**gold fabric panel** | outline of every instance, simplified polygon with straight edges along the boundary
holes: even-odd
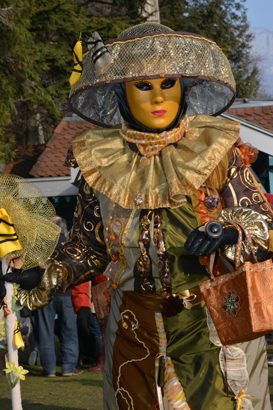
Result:
[[[218,219],[220,221],[232,221],[237,222],[247,229],[251,237],[253,243],[254,251],[255,253],[259,249],[263,251],[268,251],[269,233],[268,226],[266,222],[261,215],[257,212],[249,208],[234,207],[230,208],[223,209]],[[237,245],[226,245],[225,248],[224,255],[230,260],[235,261],[235,258]],[[250,254],[251,252],[250,246],[245,239],[242,243],[241,263],[244,263]]]
[[[21,306],[24,306],[31,310],[39,309],[47,305],[52,301],[53,297],[58,285],[63,278],[63,277],[67,275],[67,271],[65,267],[61,266],[58,262],[53,262],[49,260],[46,265],[46,269],[42,277],[41,283],[35,288],[30,291],[19,289],[17,296],[19,302]]]
[[[144,168],[140,163],[141,155],[134,153],[120,135],[118,128],[110,129],[90,129],[77,135],[73,143],[73,150],[84,177],[88,184],[116,202],[125,209],[151,209],[167,207],[176,208],[186,202],[185,195],[191,195],[203,184],[231,147],[238,140],[240,124],[236,122],[224,120],[203,115],[191,116],[188,132],[178,143],[176,148],[172,145],[168,146],[161,151],[161,155],[152,157],[148,166]],[[136,205],[135,198],[139,194],[143,199],[142,204]]]

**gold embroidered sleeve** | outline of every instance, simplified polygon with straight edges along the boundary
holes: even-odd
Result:
[[[66,273],[66,269],[59,264],[55,262],[49,260],[45,268],[40,285],[30,291],[19,289],[17,296],[19,302],[22,306],[26,307],[31,310],[35,310],[44,307],[50,303],[57,288],[63,277]]]
[[[236,207],[248,207],[258,212],[268,222],[269,229],[273,229],[273,212],[271,207],[263,193],[261,188],[250,168],[245,165],[241,157],[241,151],[237,148],[235,148],[230,159],[226,182],[221,192],[221,196],[225,208]]]
[[[249,208],[239,207],[234,207],[230,208],[223,209],[221,213],[218,218],[219,221],[228,221],[237,222],[245,228],[246,228],[250,235],[252,240],[255,253],[260,249],[264,255],[268,252],[269,238],[269,232],[267,223],[259,213]],[[235,261],[236,245],[226,245],[224,248],[224,255],[230,260],[234,262]],[[251,253],[251,249],[246,239],[242,243],[242,247],[241,262],[244,263]]]
[[[230,159],[226,182],[221,192],[221,197],[224,208],[243,207],[257,212],[266,221],[269,230],[268,249],[267,257],[270,257],[273,250],[273,237],[272,233],[273,229],[273,212],[271,207],[263,193],[261,188],[250,168],[245,165],[241,156],[242,154],[239,148],[235,148]],[[256,244],[259,248],[260,246],[256,240]],[[254,243],[256,239],[253,237]],[[261,250],[264,250],[262,246]]]
[[[52,259],[58,262],[65,268],[65,272],[59,285],[58,291],[65,292],[70,288],[84,282],[92,280],[94,277],[103,273],[108,263],[106,248],[104,241],[102,219],[100,213],[100,209],[98,201],[95,196],[92,189],[82,177],[79,189],[76,208],[74,213],[73,226],[70,232],[67,241],[52,254]]]

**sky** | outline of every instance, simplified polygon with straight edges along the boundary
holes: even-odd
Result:
[[[248,10],[247,15],[250,27],[255,28],[262,27],[273,31],[273,0],[246,0],[245,6]]]

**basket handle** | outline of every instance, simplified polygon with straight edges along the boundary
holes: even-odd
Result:
[[[252,256],[254,263],[258,263],[258,261],[256,257],[252,240],[248,230],[242,225],[240,224],[241,223],[228,221],[228,225],[233,225],[238,231],[239,236],[238,237],[238,241],[236,246],[235,261],[235,269],[239,268],[242,249],[242,243],[243,237],[242,233],[243,231],[245,235],[245,239],[248,243],[250,247]],[[226,259],[219,248],[219,254],[223,262],[230,271],[234,270],[234,266]],[[215,277],[213,273],[213,267],[215,262],[215,258],[216,252],[214,252],[214,253],[210,255],[210,275],[213,280]]]
[[[239,236],[237,245],[236,249],[235,268],[238,268],[240,264],[240,260],[242,248],[242,231],[243,231],[245,235],[245,239],[249,245],[250,247],[252,256],[254,263],[258,263],[258,261],[255,254],[254,247],[250,234],[247,228],[244,227],[244,226],[237,222],[230,222],[230,224],[236,226],[239,232]]]

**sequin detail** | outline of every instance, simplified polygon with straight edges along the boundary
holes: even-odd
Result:
[[[234,291],[228,291],[226,296],[223,298],[223,302],[224,304],[222,309],[226,314],[227,317],[233,316],[237,316],[237,313],[240,309],[240,298],[237,294],[236,290],[232,290]]]
[[[136,205],[140,205],[143,201],[143,197],[141,195],[137,195],[135,198]]]

